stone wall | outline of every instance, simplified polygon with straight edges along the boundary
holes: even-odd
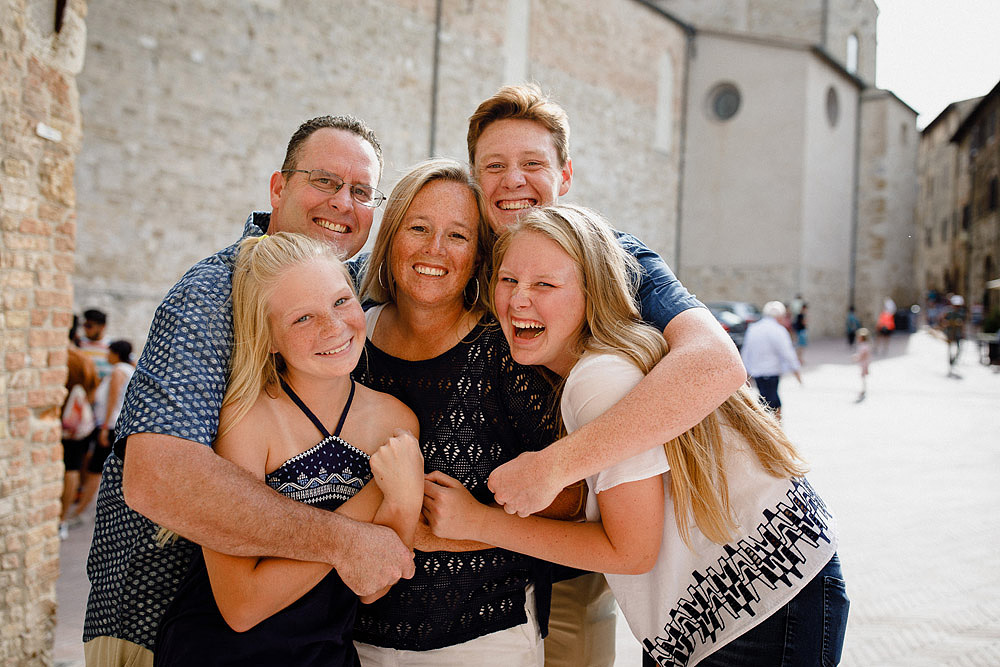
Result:
[[[727,34],[698,34],[691,66],[688,106],[681,244],[679,271],[686,285],[705,301],[742,300],[762,305],[769,300],[790,301],[800,293],[810,304],[810,331],[818,337],[840,333],[846,308],[853,198],[855,124],[858,90],[855,83],[807,47],[748,40]],[[741,94],[737,113],[724,121],[715,116],[709,103],[718,85],[732,84]],[[831,90],[839,102],[839,113],[830,121],[826,103]]]
[[[847,65],[847,37],[852,34],[858,37],[857,75],[871,84],[875,80],[876,47],[875,39],[877,10],[874,0],[744,0],[727,0],[723,2],[708,2],[704,0],[655,0],[657,4],[683,21],[688,22],[697,28],[723,31],[784,40],[792,40],[821,46],[842,65]],[[824,10],[826,15],[826,22],[824,27]]]
[[[920,302],[920,295],[914,280],[914,267],[918,230],[916,223],[917,180],[916,175],[919,136],[915,127],[916,113],[886,91],[870,88],[862,97],[861,150],[855,282],[856,311],[863,324],[870,327],[875,321],[885,297],[891,297],[901,310]]]
[[[194,262],[235,240],[250,209],[268,209],[267,184],[270,172],[279,166],[288,137],[302,120],[324,113],[351,113],[366,119],[381,137],[387,164],[380,188],[387,192],[409,166],[429,155],[432,124],[436,127],[434,153],[465,159],[466,120],[478,103],[503,84],[535,79],[566,108],[571,118],[575,176],[568,200],[597,208],[669,257],[673,254],[679,153],[653,146],[659,102],[656,62],[667,58],[675,75],[668,107],[680,118],[686,41],[680,26],[634,0],[450,1],[443,2],[436,119],[431,120],[435,18],[434,0],[343,0],[334,12],[324,5],[281,0],[167,0],[139,5],[128,0],[105,0],[90,7],[86,66],[79,79],[85,136],[77,171],[79,233],[75,308],[100,307],[109,313],[108,334],[142,344],[156,305],[173,282]],[[512,62],[526,63],[517,81],[504,79]],[[667,145],[678,146],[680,123],[672,123]]]
[[[956,183],[959,161],[958,146],[951,142],[951,138],[966,115],[981,98],[975,98],[951,104],[922,131],[918,151],[918,191],[915,264],[915,283],[921,295],[926,295],[929,289],[943,294],[955,289],[952,261],[952,242],[960,221],[957,199]]]
[[[1000,92],[999,86],[985,96],[955,135],[959,165],[959,177],[957,181],[957,201],[961,212],[955,256],[964,258],[955,291],[964,296],[969,306],[977,310],[981,308],[987,313],[1000,305],[1000,289],[987,287],[987,282],[1000,279]]]
[[[56,2],[29,0],[0,0],[0,263],[0,326],[3,330],[3,349],[0,363],[0,587],[0,665],[51,665],[51,648],[56,608],[55,585],[58,574],[59,541],[57,531],[63,472],[61,456],[59,410],[65,394],[67,332],[71,323],[73,255],[76,234],[74,183],[74,162],[82,137],[75,76],[83,63],[85,0],[69,0],[59,34],[54,32]]]

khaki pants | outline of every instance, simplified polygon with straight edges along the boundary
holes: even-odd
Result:
[[[150,650],[123,639],[105,636],[93,638],[84,644],[85,663],[87,667],[153,667],[153,654]]]
[[[591,573],[554,584],[549,625],[549,633],[545,640],[545,667],[613,667],[615,660],[616,624],[615,600],[602,573]]]

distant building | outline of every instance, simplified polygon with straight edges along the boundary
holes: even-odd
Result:
[[[953,268],[955,280],[955,291],[963,295],[975,313],[980,306],[986,313],[1000,306],[1000,205],[1000,130],[1000,82],[981,99],[963,120],[951,138],[951,142],[957,146],[957,161],[956,196],[959,223],[953,246]]]
[[[918,162],[917,248],[915,274],[916,284],[923,296],[931,293],[944,294],[964,291],[964,282],[959,275],[957,254],[961,214],[958,197],[957,180],[963,161],[967,166],[967,158],[961,159],[958,145],[951,140],[959,126],[982,98],[978,97],[949,104],[921,132]]]

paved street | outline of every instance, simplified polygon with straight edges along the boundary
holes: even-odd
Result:
[[[888,354],[877,358],[872,366],[867,400],[856,404],[860,376],[841,340],[821,341],[808,347],[802,387],[789,376],[781,385],[786,429],[811,463],[810,480],[838,516],[840,531],[840,552],[852,605],[843,665],[849,667],[1000,666],[1000,500],[1000,375],[979,364],[975,348],[967,344],[959,363],[960,379],[948,378],[945,343],[924,332],[894,337]],[[83,665],[79,640],[87,586],[84,567],[90,524],[73,530],[63,546],[63,572],[58,585],[60,605],[55,654],[56,665]],[[639,667],[639,649],[622,621],[619,625],[618,667]]]

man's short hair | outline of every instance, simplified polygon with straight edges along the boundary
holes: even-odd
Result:
[[[381,146],[375,133],[365,122],[353,116],[346,115],[331,116],[327,115],[314,118],[301,124],[292,136],[288,144],[285,157],[282,166],[283,170],[296,168],[302,145],[310,135],[318,130],[326,128],[337,129],[353,133],[365,140],[373,147],[378,160],[380,174],[383,167],[383,158]]]
[[[88,309],[83,312],[84,320],[86,322],[92,322],[96,324],[103,325],[107,324],[107,315],[103,311],[96,309]]]
[[[509,119],[534,121],[540,123],[550,132],[556,149],[560,167],[564,167],[569,159],[569,145],[570,131],[568,117],[564,109],[544,94],[536,84],[504,85],[494,95],[482,102],[470,117],[467,139],[470,164],[474,164],[477,144],[481,135],[488,125],[499,120]]]

